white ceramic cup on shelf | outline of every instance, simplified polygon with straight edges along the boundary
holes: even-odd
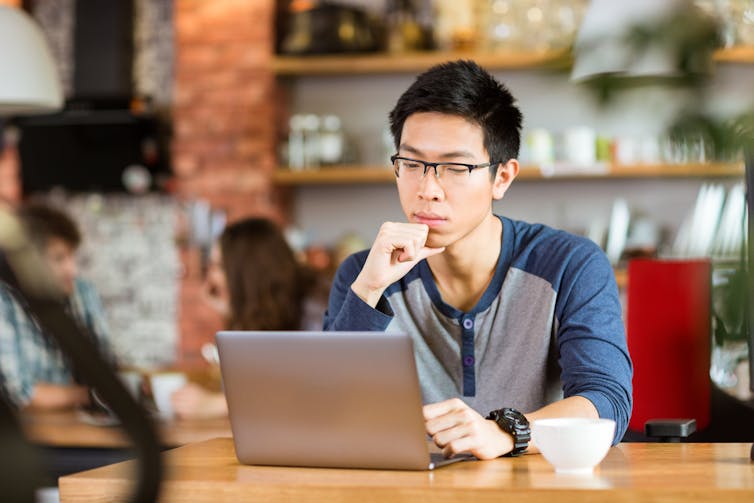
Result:
[[[532,441],[539,449],[546,460],[553,465],[557,473],[570,474],[590,474],[597,465],[603,460],[612,444],[616,425],[614,421],[609,419],[567,418],[536,419],[532,424]]]
[[[564,155],[565,161],[574,165],[585,167],[593,166],[596,162],[596,144],[597,138],[596,131],[591,128],[582,126],[568,128],[563,135],[564,149]]]
[[[186,375],[180,372],[163,372],[159,373],[155,373],[150,376],[150,382],[152,394],[156,408],[161,417],[168,419],[172,418],[174,415],[171,398],[174,392],[184,386],[187,382]]]
[[[540,128],[530,130],[526,138],[526,144],[529,154],[529,162],[538,166],[554,163],[554,147],[553,138],[551,132],[546,129]]]

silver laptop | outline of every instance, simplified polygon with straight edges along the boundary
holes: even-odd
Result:
[[[411,341],[407,335],[360,332],[240,332],[224,331],[216,335],[222,374],[237,458],[243,464],[295,466],[425,470],[468,458],[463,456],[445,459],[440,452],[432,452],[424,427],[421,397]]]

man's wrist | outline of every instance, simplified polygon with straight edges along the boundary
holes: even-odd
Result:
[[[373,308],[376,307],[384,291],[384,288],[378,289],[370,288],[361,284],[358,279],[351,284],[351,289],[360,299]]]
[[[515,409],[511,408],[502,408],[490,412],[486,419],[494,421],[501,430],[511,438],[512,442],[512,449],[505,456],[517,456],[523,454],[528,448],[531,437],[531,432],[528,420],[522,413]]]

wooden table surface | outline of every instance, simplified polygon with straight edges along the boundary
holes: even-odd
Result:
[[[52,447],[91,448],[128,448],[132,442],[118,426],[98,426],[86,423],[76,411],[62,411],[60,412],[26,412],[21,415],[20,421],[27,437],[32,443]],[[176,447],[213,438],[231,436],[230,424],[227,418],[220,419],[196,420],[157,420],[158,432],[162,445],[166,447]]]
[[[429,472],[243,466],[236,461],[231,438],[218,438],[178,448],[165,453],[166,475],[162,489],[161,502],[184,501],[218,503],[228,501],[311,501],[334,502],[419,501],[475,503],[493,501],[599,502],[646,501],[679,502],[699,501],[730,502],[754,501],[754,464],[749,460],[751,444],[661,444],[627,443],[613,448],[593,475],[557,475],[541,455],[457,463]],[[133,462],[129,461],[59,478],[61,502],[90,502],[123,501],[129,496],[132,485]]]

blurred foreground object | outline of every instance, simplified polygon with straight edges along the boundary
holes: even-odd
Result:
[[[59,303],[55,292],[40,274],[44,269],[36,265],[34,255],[26,252],[29,246],[14,217],[4,210],[0,222],[0,250],[5,253],[31,309],[44,330],[52,334],[64,353],[70,357],[75,367],[88,382],[94,383],[97,390],[121,421],[126,431],[133,440],[140,462],[138,472],[139,479],[133,495],[133,501],[155,501],[158,495],[162,470],[159,446],[154,429],[145,412],[134,400],[115,375],[112,368],[101,358],[92,342],[81,335],[81,330]],[[62,93],[56,70],[41,31],[29,16],[19,9],[0,5],[0,66],[2,73],[0,80],[0,116],[47,113],[61,109]],[[30,447],[23,439],[17,419],[5,400],[0,398],[0,440],[3,446],[3,454],[0,469],[0,492],[6,501],[33,501],[36,487],[40,480],[39,466]]]

